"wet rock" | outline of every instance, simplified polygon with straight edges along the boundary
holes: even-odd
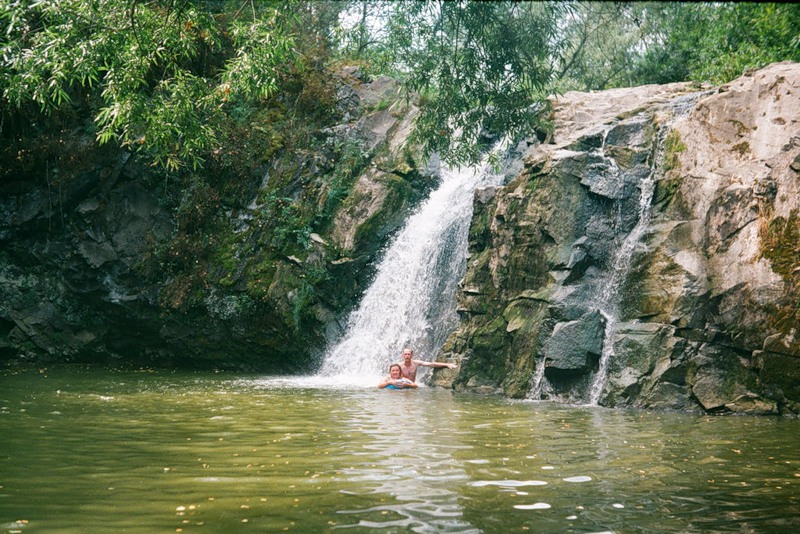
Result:
[[[800,119],[800,64],[781,62],[729,83],[723,91],[683,84],[618,89],[594,93],[568,93],[553,101],[555,129],[550,144],[532,144],[522,158],[525,164],[518,177],[476,203],[464,289],[458,296],[461,307],[481,313],[462,313],[460,328],[452,338],[469,347],[485,326],[503,312],[511,338],[496,349],[514,383],[521,383],[521,361],[547,361],[554,371],[545,374],[544,397],[583,400],[591,381],[573,375],[587,376],[598,347],[599,328],[588,328],[584,321],[611,279],[622,246],[632,247],[617,293],[610,297],[615,324],[614,350],[601,403],[694,411],[770,414],[793,412],[800,400],[798,317],[795,313],[798,261],[796,254],[780,255],[778,250],[796,250],[795,225],[800,208],[800,186],[796,169],[800,148],[796,140]],[[522,348],[513,345],[528,323],[509,306],[520,294],[542,294],[545,308],[536,343]],[[650,222],[634,242],[624,243],[640,216],[641,185],[646,178],[656,182],[652,201],[646,208]],[[765,242],[767,224],[777,219],[787,242]],[[455,384],[468,384],[473,368],[465,366]],[[561,369],[574,377],[552,385]],[[481,365],[499,365],[487,355]]]
[[[586,314],[574,321],[560,323],[556,325],[543,350],[547,370],[554,370],[579,373],[585,373],[596,364],[602,352],[605,320],[597,310]]]
[[[100,149],[68,129],[64,135],[77,168],[47,168],[47,176],[20,176],[16,182],[0,184],[0,359],[21,358],[28,360],[106,362],[163,366],[222,367],[283,372],[311,369],[325,342],[339,335],[344,314],[363,289],[382,244],[436,181],[430,173],[437,163],[422,160],[415,147],[406,144],[415,111],[412,102],[398,102],[397,84],[386,78],[369,79],[357,68],[346,69],[333,80],[339,120],[314,136],[316,146],[297,149],[289,172],[270,161],[254,171],[252,177],[194,174],[160,176],[132,154],[109,147]],[[287,209],[276,217],[295,217],[299,211],[330,210],[310,233],[286,237],[300,244],[274,258],[264,255],[275,243],[266,241],[276,206]],[[341,210],[329,207],[329,196],[348,196]],[[341,158],[349,165],[335,181],[330,175]],[[350,189],[350,172],[360,185]]]

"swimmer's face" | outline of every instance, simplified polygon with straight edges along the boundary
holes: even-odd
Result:
[[[413,352],[411,350],[407,349],[403,351],[402,355],[403,359],[407,362],[411,360],[413,356]]]
[[[395,365],[394,365],[390,367],[390,377],[393,379],[399,379],[401,375],[401,370],[399,366]]]

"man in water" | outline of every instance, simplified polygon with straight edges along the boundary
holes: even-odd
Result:
[[[414,382],[416,381],[416,376],[417,368],[420,366],[436,368],[445,368],[454,369],[457,365],[453,363],[437,362],[430,362],[413,359],[413,350],[409,348],[405,348],[402,353],[403,362],[400,365],[402,376]]]
[[[401,376],[401,365],[396,363],[389,366],[389,376],[385,378],[378,384],[378,388],[397,389],[416,388],[419,386],[414,382]]]

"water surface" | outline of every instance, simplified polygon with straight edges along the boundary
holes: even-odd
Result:
[[[370,532],[723,532],[787,532],[800,526],[800,421],[782,418],[719,417],[609,410],[465,395],[431,387],[413,391],[391,391],[299,380],[251,377],[209,373],[121,372],[56,368],[0,372],[0,532]]]

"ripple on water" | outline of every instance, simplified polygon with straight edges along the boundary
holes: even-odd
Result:
[[[352,391],[353,389],[374,390],[383,375],[348,375],[326,376],[315,375],[311,376],[281,376],[267,377],[255,380],[251,379],[237,381],[241,384],[252,386],[258,389],[286,389],[309,388],[326,390],[343,390]]]
[[[563,478],[563,481],[567,482],[576,483],[587,482],[592,480],[592,478],[588,476],[575,476],[571,477]]]
[[[475,487],[494,486],[513,487],[536,486],[548,485],[546,481],[530,480],[519,481],[517,480],[499,480],[495,481],[475,481],[468,484]]]
[[[90,381],[70,375],[44,381],[37,375],[26,381],[17,376],[0,383],[3,467],[0,494],[0,530],[78,531],[87,516],[113,530],[157,531],[174,512],[187,514],[176,521],[203,519],[212,531],[240,531],[243,517],[255,531],[277,532],[295,520],[297,532],[362,532],[372,524],[386,532],[510,532],[528,524],[530,532],[609,531],[671,532],[749,530],[791,532],[798,519],[791,511],[800,477],[797,421],[780,419],[704,418],[681,414],[649,414],[593,410],[590,418],[580,411],[555,406],[543,415],[532,414],[523,406],[431,389],[405,395],[385,394],[373,387],[334,390],[330,387],[311,388],[305,384],[274,386],[269,381],[233,383],[229,375],[208,378],[200,386],[173,373],[114,390],[103,373]],[[414,434],[398,434],[396,413],[410,414],[415,422]],[[44,518],[40,526],[23,527],[10,520]],[[549,423],[556,419],[572,425],[573,434]],[[107,447],[119,444],[127,454],[107,454]],[[115,400],[106,402],[93,395],[99,392]],[[475,424],[498,421],[481,430]],[[56,395],[54,387],[73,388]]]
[[[525,505],[514,505],[514,509],[525,510],[537,510],[550,509],[551,505],[547,503],[541,502]]]

